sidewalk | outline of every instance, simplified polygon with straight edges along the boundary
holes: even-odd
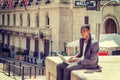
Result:
[[[13,78],[13,76],[8,76],[6,75],[0,71],[0,80],[22,80],[20,78],[18,79]],[[30,79],[25,78],[25,80],[46,80],[45,76],[40,76],[36,78],[32,77],[31,79],[29,78]]]
[[[13,78],[6,75],[0,71],[0,80],[16,80],[14,79]]]
[[[45,76],[40,76],[36,78],[32,77],[31,79],[24,79],[27,80],[46,80]]]

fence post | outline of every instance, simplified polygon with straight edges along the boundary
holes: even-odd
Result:
[[[31,77],[31,72],[32,68],[30,66],[30,79]]]
[[[15,62],[13,62],[13,75],[14,77],[15,69]]]
[[[22,80],[24,80],[24,65],[22,68],[22,74],[21,72],[22,76]]]
[[[42,67],[42,75],[46,74],[45,73],[45,69],[46,68]]]
[[[8,63],[8,76],[10,76],[10,63]]]
[[[41,75],[41,67],[39,70],[39,75]]]
[[[36,79],[36,65],[35,68],[35,76],[34,76]]]
[[[37,64],[36,57],[35,59],[35,64]]]
[[[19,74],[21,77],[21,61],[20,64],[19,62],[20,70]]]

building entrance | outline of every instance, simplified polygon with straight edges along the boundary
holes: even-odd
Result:
[[[105,34],[113,33],[117,33],[117,27],[115,21],[112,19],[110,18],[106,20],[105,23],[105,27],[104,25],[105,30]]]

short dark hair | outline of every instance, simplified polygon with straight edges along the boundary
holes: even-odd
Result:
[[[90,25],[89,24],[85,24],[81,26],[81,30],[83,28],[85,28],[89,30],[90,30]]]

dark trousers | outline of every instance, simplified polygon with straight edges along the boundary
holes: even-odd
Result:
[[[58,64],[57,67],[57,79],[55,80],[70,80],[71,75],[70,75],[72,70],[84,69],[83,68],[83,66],[79,63],[73,63],[69,64],[69,65],[63,62],[63,63]]]

